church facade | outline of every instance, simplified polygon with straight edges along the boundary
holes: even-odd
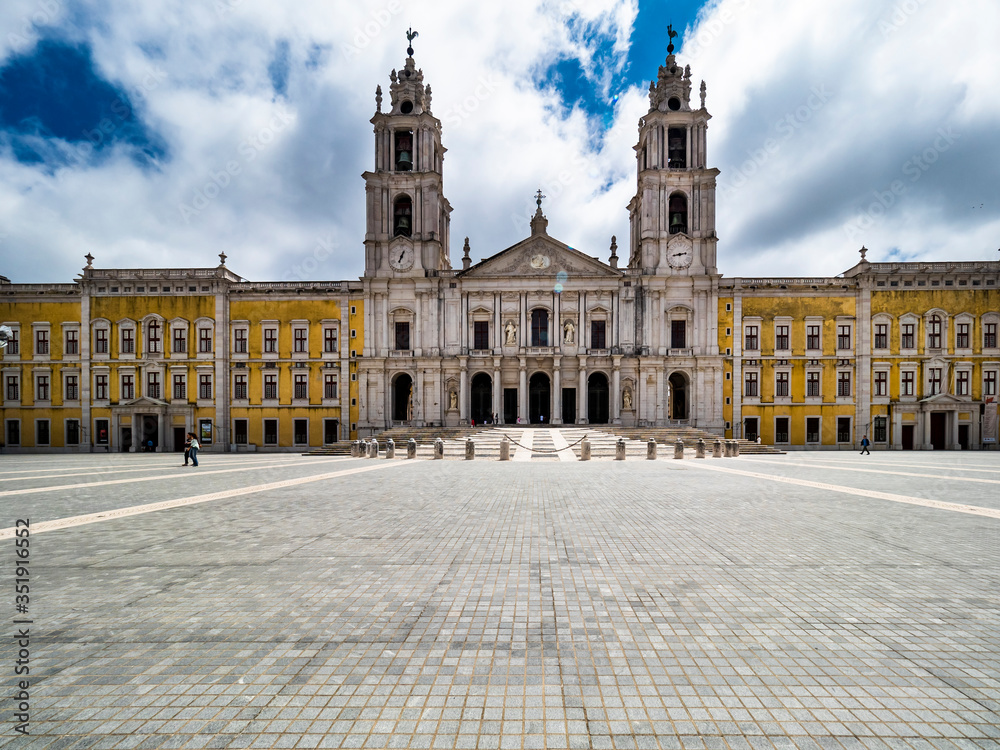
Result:
[[[208,450],[299,450],[379,433],[395,425],[450,426],[474,423],[649,426],[688,424],[728,438],[750,438],[791,448],[848,449],[867,434],[876,449],[975,449],[996,447],[1000,262],[869,263],[862,247],[860,263],[840,276],[809,278],[725,278],[717,269],[716,170],[707,163],[708,114],[704,82],[693,102],[691,71],[677,64],[671,48],[649,90],[649,109],[638,124],[636,192],[628,206],[629,237],[620,257],[613,236],[606,258],[573,248],[549,234],[540,191],[527,238],[473,265],[467,238],[460,268],[453,268],[441,122],[431,112],[431,92],[410,51],[402,70],[391,72],[388,103],[378,87],[374,117],[375,163],[363,176],[366,193],[365,272],[351,282],[249,282],[227,269],[225,255],[216,269],[99,269],[90,256],[81,276],[72,284],[12,284],[0,276],[0,320],[15,332],[2,358],[4,443],[11,450],[178,450],[187,431],[197,432]]]

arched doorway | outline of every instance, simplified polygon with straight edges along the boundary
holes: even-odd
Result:
[[[602,373],[592,373],[588,379],[588,421],[592,424],[607,424],[610,420],[609,397],[610,390],[607,377]]]
[[[670,394],[670,419],[677,420],[686,420],[689,418],[688,411],[688,380],[685,374],[679,372],[675,372],[669,376]]]
[[[529,423],[549,423],[551,419],[551,404],[550,381],[547,374],[539,372],[532,375],[529,381]]]
[[[392,393],[393,400],[392,409],[392,420],[398,422],[404,422],[412,420],[412,398],[413,382],[411,377],[404,373],[397,376],[393,382]]]
[[[493,394],[491,377],[484,373],[479,373],[472,378],[471,387],[471,405],[470,416],[478,425],[492,419]]]

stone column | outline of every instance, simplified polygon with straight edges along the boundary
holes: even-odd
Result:
[[[501,417],[502,407],[502,392],[503,394],[501,371],[501,357],[494,357],[494,363],[493,386],[493,413],[497,415],[498,421]]]
[[[621,386],[620,369],[621,355],[616,355],[612,357],[613,363],[612,383],[610,397],[610,417],[613,424],[621,424]],[[632,397],[635,398],[635,393]]]
[[[656,371],[656,394],[655,415],[654,417],[656,425],[661,425],[665,423],[664,410],[664,400],[666,396],[664,389],[664,370],[662,366],[657,366]]]
[[[553,400],[551,412],[551,424],[562,424],[561,381],[561,357],[557,355],[553,359]]]
[[[526,357],[519,357],[519,381],[518,404],[518,413],[523,423],[528,423],[528,397],[527,390]]]
[[[459,402],[460,422],[467,422],[469,415],[469,380],[467,367],[468,363],[467,357],[459,357],[460,365],[460,385]]]
[[[587,375],[586,357],[580,355],[579,359],[578,406],[577,422],[581,424],[588,424]]]

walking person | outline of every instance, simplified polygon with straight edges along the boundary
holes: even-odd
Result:
[[[200,447],[199,441],[198,441],[196,436],[193,432],[188,434],[190,441],[190,445],[189,454],[192,462],[192,466],[196,467],[199,466],[197,454]]]
[[[870,454],[869,448],[870,442],[866,435],[864,435],[861,442],[862,451],[861,451],[860,455]]]
[[[191,438],[191,433],[187,433],[184,446],[184,462],[183,466],[188,466],[189,464],[190,453],[192,437]]]

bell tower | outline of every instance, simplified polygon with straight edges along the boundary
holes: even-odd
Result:
[[[675,62],[673,38],[678,34],[668,26],[670,41],[666,63],[659,68],[657,80],[650,83],[648,113],[639,120],[639,142],[635,147],[637,162],[637,193],[629,204],[631,237],[629,267],[642,269],[645,274],[687,276],[717,273],[716,264],[715,198],[717,169],[707,167],[706,134],[710,115],[705,108],[706,88],[703,80],[700,89],[700,108],[691,109],[691,67],[682,68]]]
[[[376,88],[376,112],[372,119],[375,138],[375,170],[365,172],[366,196],[365,277],[391,277],[424,276],[429,272],[450,269],[449,240],[451,206],[443,194],[443,160],[446,149],[441,144],[441,122],[431,114],[431,87],[424,84],[423,72],[414,66],[412,42],[417,35],[412,29],[406,34],[410,44],[403,69],[390,73],[390,100],[388,112],[382,112],[383,98],[381,86]]]

